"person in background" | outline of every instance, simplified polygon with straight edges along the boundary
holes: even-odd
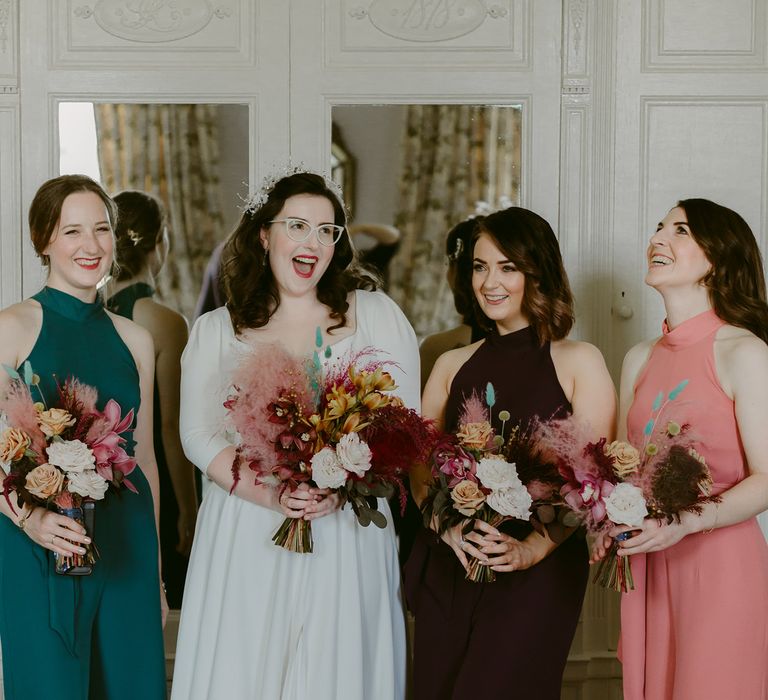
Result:
[[[179,403],[180,359],[188,337],[187,323],[182,315],[155,300],[155,280],[165,261],[169,246],[168,232],[163,204],[156,197],[141,191],[124,191],[113,197],[118,209],[118,221],[115,233],[118,265],[108,290],[107,308],[147,329],[153,338],[155,351],[154,444],[160,479],[160,538],[164,575],[169,606],[180,609],[186,571],[196,520],[197,500],[193,466],[184,456],[179,435]]]
[[[462,321],[460,325],[425,337],[420,346],[422,389],[423,390],[437,358],[446,351],[468,345],[483,338],[485,333],[474,319],[472,303],[473,295],[471,284],[471,257],[472,237],[475,230],[482,221],[482,217],[473,217],[460,222],[449,231],[446,238],[446,259],[447,263],[446,278],[454,300],[454,306]]]

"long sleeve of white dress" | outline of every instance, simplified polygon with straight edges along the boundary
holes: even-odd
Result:
[[[226,411],[224,405],[229,387],[228,383],[222,380],[222,374],[231,364],[235,340],[228,311],[224,307],[200,316],[193,326],[188,343],[182,355],[181,362],[182,367],[180,393],[180,435],[183,449],[188,459],[205,473],[209,464],[221,451],[232,444],[232,438],[227,432],[225,423]]]

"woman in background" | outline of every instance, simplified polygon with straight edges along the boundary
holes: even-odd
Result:
[[[562,675],[578,619],[587,582],[588,556],[584,539],[572,535],[558,545],[523,521],[509,521],[498,530],[477,519],[471,532],[464,539],[461,524],[440,535],[425,529],[420,532],[405,571],[409,607],[415,613],[414,690],[418,700],[472,700],[479,697],[559,700]],[[616,409],[615,391],[602,356],[595,346],[565,339],[573,324],[572,298],[554,231],[544,219],[529,210],[513,207],[491,214],[479,222],[473,235],[471,279],[475,319],[488,332],[485,339],[439,356],[423,394],[423,414],[448,431],[455,432],[464,400],[475,393],[483,397],[489,381],[496,390],[492,424],[498,435],[504,429],[498,415],[509,412],[509,427],[535,419],[561,418],[571,414],[592,429],[594,439],[612,436]],[[500,574],[494,583],[474,583],[465,578],[470,555]],[[415,500],[421,503],[426,495],[429,474],[413,475]]]
[[[113,197],[118,209],[118,220],[115,232],[118,266],[109,287],[108,308],[115,313],[132,320],[149,331],[153,339],[155,351],[154,446],[160,481],[160,539],[164,577],[169,605],[176,610],[181,607],[184,582],[196,519],[197,500],[193,466],[185,457],[181,446],[178,423],[179,409],[180,358],[189,336],[186,321],[181,314],[154,300],[156,276],[166,260],[169,244],[168,233],[163,204],[152,195],[138,191],[124,191]]]
[[[473,234],[483,217],[473,217],[460,222],[449,231],[446,238],[446,259],[447,265],[446,278],[453,296],[456,312],[461,316],[462,322],[459,326],[426,336],[420,345],[421,379],[423,390],[437,358],[446,351],[466,346],[483,338],[485,333],[475,320],[473,310],[473,292],[471,286],[471,262]]]
[[[681,200],[659,224],[648,245],[646,283],[662,295],[666,313],[662,337],[636,345],[627,355],[622,369],[620,435],[639,447],[656,396],[688,380],[681,397],[669,405],[669,419],[689,424],[697,440],[695,448],[708,464],[720,502],[704,504],[701,514],[683,512],[679,522],[665,523],[648,517],[634,537],[620,544],[621,555],[630,557],[635,589],[622,596],[621,654],[625,700],[723,700],[766,700],[768,689],[768,547],[755,517],[768,506],[768,309],[761,256],[750,227],[736,212],[702,198]]]
[[[72,377],[97,389],[99,411],[112,398],[120,405],[124,417],[132,408],[137,415],[126,451],[135,456],[138,465],[129,477],[139,493],[124,490],[95,502],[95,539],[100,555],[89,576],[72,576],[55,574],[53,553],[71,556],[88,540],[79,522],[41,506],[12,508],[10,499],[0,498],[0,585],[0,636],[2,640],[3,680],[5,699],[55,698],[63,700],[159,700],[166,697],[162,623],[167,607],[160,583],[157,526],[158,480],[152,442],[152,402],[154,359],[151,336],[138,325],[106,311],[96,289],[113,263],[113,228],[117,207],[98,184],[83,175],[65,175],[42,183],[32,202],[28,215],[32,245],[48,269],[46,286],[32,297],[0,312],[0,363],[17,369],[27,360],[41,380],[37,387],[51,406],[58,401],[57,381]],[[0,372],[0,392],[7,391],[9,376]]]

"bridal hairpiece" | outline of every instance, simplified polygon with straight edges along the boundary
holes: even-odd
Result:
[[[251,193],[244,201],[243,212],[252,215],[266,203],[272,190],[279,181],[286,177],[299,173],[309,173],[317,175],[323,178],[327,187],[337,198],[340,203],[344,205],[343,193],[339,184],[333,180],[327,172],[320,173],[308,168],[302,162],[295,165],[290,163],[274,170],[264,177],[258,190]]]

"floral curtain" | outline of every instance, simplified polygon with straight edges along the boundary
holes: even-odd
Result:
[[[414,105],[408,106],[401,152],[403,156],[400,180],[400,209],[395,222],[402,234],[400,249],[390,265],[389,292],[408,316],[418,335],[422,336],[454,326],[459,322],[445,275],[445,236],[453,226],[473,213],[481,201],[494,206],[502,199],[513,204],[519,204],[521,124],[521,109],[515,106],[440,105]]]
[[[208,256],[220,239],[223,226],[216,105],[200,104],[96,104],[95,109],[99,159],[103,185],[111,194],[127,189],[143,190],[159,196],[166,206],[171,244],[170,255],[157,281],[159,295],[167,304],[181,312],[188,318],[192,317]]]

